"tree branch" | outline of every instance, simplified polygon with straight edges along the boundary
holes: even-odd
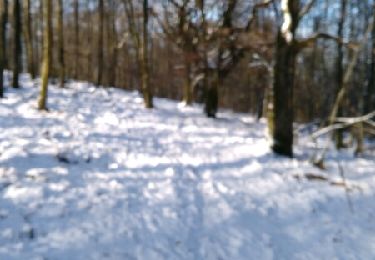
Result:
[[[343,85],[339,92],[333,105],[332,110],[328,119],[329,124],[332,124],[335,120],[340,104],[342,101],[346,93],[347,89],[349,86],[350,80],[351,78],[360,53],[360,50],[363,48],[367,41],[371,31],[373,30],[373,22],[369,22],[367,29],[363,38],[361,42],[357,48],[355,48],[353,55],[347,68],[343,79]]]
[[[360,46],[359,45],[358,43],[350,42],[345,42],[342,38],[326,33],[319,32],[308,38],[296,40],[296,46],[298,50],[301,50],[305,48],[309,47],[317,41],[317,40],[322,39],[326,39],[335,41],[344,45],[351,49],[356,49]]]
[[[303,19],[301,18],[308,13],[311,9],[315,3],[317,1],[315,0],[309,0],[311,1],[307,3],[301,10],[299,14],[299,19]]]
[[[367,122],[373,122],[369,120],[374,117],[375,117],[375,111],[374,111],[370,113],[359,117],[349,118],[336,118],[337,123],[329,125],[329,126],[322,128],[315,132],[311,135],[312,139],[315,139],[323,135],[338,129],[342,129],[356,124],[358,123]]]
[[[245,30],[248,31],[249,31],[254,21],[258,11],[258,9],[265,8],[269,6],[270,4],[274,2],[274,0],[265,0],[265,1],[255,4],[252,10],[252,15],[248,22]]]

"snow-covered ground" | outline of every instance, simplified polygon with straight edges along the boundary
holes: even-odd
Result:
[[[280,158],[270,153],[264,122],[257,122],[248,115],[224,112],[215,120],[205,118],[199,107],[187,108],[169,100],[155,99],[156,110],[145,110],[138,94],[115,89],[97,89],[85,83],[69,83],[67,89],[50,88],[49,112],[37,112],[36,105],[38,90],[24,74],[21,90],[8,90],[6,98],[0,101],[0,259],[42,259],[46,260],[69,259],[216,259],[375,259],[375,157],[354,158],[351,152],[329,153],[326,172],[313,168],[308,161],[308,141],[302,137],[297,148],[297,159]],[[337,163],[343,164],[347,187],[343,187]],[[308,180],[302,176],[325,176],[328,181]]]

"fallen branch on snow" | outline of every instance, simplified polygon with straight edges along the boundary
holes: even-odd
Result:
[[[369,114],[358,117],[350,118],[336,118],[336,123],[320,129],[312,134],[311,137],[314,140],[323,135],[331,132],[335,130],[346,128],[359,123],[366,123],[374,126],[375,128],[375,123],[371,120],[375,115],[375,111],[374,111],[370,113]]]
[[[358,185],[354,184],[350,184],[344,179],[346,178],[341,176],[343,176],[340,169],[340,175],[342,179],[341,181],[336,180],[332,179],[327,176],[320,174],[314,173],[296,174],[292,176],[298,180],[305,179],[309,181],[312,181],[325,182],[331,185],[332,186],[343,187],[347,193],[355,190],[362,191],[362,188]],[[347,196],[349,196],[348,193]]]

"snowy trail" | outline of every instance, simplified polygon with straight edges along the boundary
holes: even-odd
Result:
[[[7,98],[0,102],[0,259],[249,259],[375,259],[375,162],[370,158],[353,158],[350,152],[330,153],[327,172],[320,172],[304,160],[279,158],[269,152],[264,122],[257,123],[251,116],[224,112],[215,120],[205,118],[198,107],[186,108],[173,101],[156,99],[156,110],[146,111],[138,94],[114,89],[96,89],[85,83],[70,83],[68,89],[59,89],[52,86],[49,101],[51,112],[41,113],[35,110],[37,91],[25,75],[22,80],[24,88],[19,91],[8,90]],[[323,183],[294,178],[297,174],[314,173],[324,174],[335,180],[340,178],[336,165],[336,159],[342,160],[349,183],[361,188],[349,193],[356,213],[350,213],[343,188]],[[299,152],[298,158],[305,158],[306,154]],[[298,146],[296,151],[302,151],[304,147]]]

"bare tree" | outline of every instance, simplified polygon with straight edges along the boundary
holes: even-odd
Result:
[[[76,79],[78,79],[79,59],[79,46],[80,48],[79,41],[79,0],[74,0],[74,60],[75,58],[74,66],[74,70],[73,77]]]
[[[149,21],[149,9],[148,0],[143,0],[143,23],[142,48],[141,47],[142,51],[141,53],[142,57],[142,91],[146,108],[153,108],[153,104],[152,95],[150,87],[149,70],[149,59],[148,55],[149,55],[148,49],[149,39],[148,25]]]
[[[367,82],[366,91],[365,89],[364,106],[364,114],[370,113],[371,111],[375,109],[375,19],[373,19],[373,28],[371,38],[371,49],[370,56],[371,58],[369,71],[370,71]],[[374,9],[373,7],[372,12],[373,17],[375,17],[375,7]]]
[[[6,0],[0,0],[0,98],[3,98],[4,94],[4,76],[5,60],[5,56],[4,49],[6,38],[5,39],[6,17],[6,13],[7,11],[5,9],[7,6]]]
[[[198,41],[194,40],[198,37],[198,31],[192,22],[193,10],[188,6],[191,4],[191,0],[185,0],[180,3],[176,0],[172,0],[164,5],[164,21],[159,21],[168,40],[168,43],[172,42],[182,51],[184,72],[183,93],[183,100],[185,104],[190,105],[193,100],[193,77],[194,79],[193,71],[194,63],[197,63],[198,59]],[[171,23],[170,13],[175,13],[178,15],[176,24]],[[170,12],[169,10],[170,4],[173,8]]]
[[[7,52],[7,44],[6,40],[7,30],[7,25],[9,21],[9,4],[8,0],[4,0],[3,2],[4,6],[4,16],[3,23],[0,25],[3,26],[2,33],[4,34],[0,37],[3,37],[4,41],[3,47],[4,59],[4,68],[8,68],[8,59],[7,55],[5,55]]]
[[[64,22],[63,18],[64,14],[63,0],[58,0],[57,5],[57,23],[58,43],[58,57],[59,71],[59,75],[60,87],[64,87],[65,75],[65,71],[64,50],[64,35],[63,30]]]
[[[14,2],[13,9],[13,22],[14,30],[13,28],[14,38],[14,46],[13,53],[14,57],[13,72],[13,79],[12,84],[13,88],[19,88],[19,76],[21,64],[21,9],[20,2],[19,0],[15,0]]]
[[[133,1],[123,0],[123,2],[125,9],[128,22],[128,26],[131,37],[135,46],[136,55],[137,59],[138,70],[140,71],[139,76],[140,76],[141,92],[143,96],[144,102],[146,108],[153,108],[153,98],[150,87],[149,62],[149,50],[148,52],[149,44],[149,34],[148,30],[149,18],[149,9],[148,0],[142,0],[142,27],[140,31],[137,21],[137,16]],[[142,31],[142,34],[139,32]]]
[[[24,0],[23,3],[23,13],[24,21],[23,32],[26,50],[27,58],[27,69],[30,74],[32,78],[35,78],[34,57],[33,48],[32,27],[31,8],[31,1],[29,0]]]
[[[97,73],[96,84],[97,86],[101,86],[103,82],[102,83],[103,75],[103,41],[104,21],[104,2],[103,0],[99,0],[98,7],[99,17],[99,21],[98,44],[98,66]]]
[[[41,76],[42,80],[40,93],[38,103],[38,110],[47,110],[47,106],[48,86],[48,82],[50,70],[51,57],[52,29],[52,13],[51,15],[52,7],[52,0],[43,0],[43,17],[44,22],[43,37],[43,56]]]
[[[296,58],[299,51],[313,43],[320,37],[332,39],[332,36],[325,34],[319,34],[300,42],[296,37],[296,32],[303,16],[308,13],[316,0],[311,0],[303,6],[300,0],[281,0],[282,22],[277,31],[276,52],[274,71],[273,107],[274,111],[273,126],[273,152],[287,156],[293,156],[293,134],[294,108],[293,95],[294,97],[295,72]]]
[[[338,51],[336,64],[337,68],[337,89],[336,94],[338,94],[343,87],[344,66],[343,62],[344,56],[344,47],[341,41],[337,42]],[[341,0],[340,12],[340,16],[338,26],[338,31],[337,33],[339,38],[343,38],[344,36],[344,28],[346,13],[347,0]],[[338,129],[335,133],[334,135],[336,143],[336,147],[339,149],[344,147],[343,138],[343,131],[342,129]],[[341,104],[338,109],[337,117],[342,117],[343,115],[343,108]]]
[[[117,81],[117,69],[119,64],[118,63],[118,36],[116,14],[116,7],[117,9],[116,1],[111,0],[113,1],[109,1],[109,10],[112,14],[109,14],[108,24],[107,28],[109,36],[108,44],[108,48],[110,52],[111,58],[110,66],[108,66],[108,71],[107,71],[109,79],[108,80],[108,84],[111,86],[115,86]]]

